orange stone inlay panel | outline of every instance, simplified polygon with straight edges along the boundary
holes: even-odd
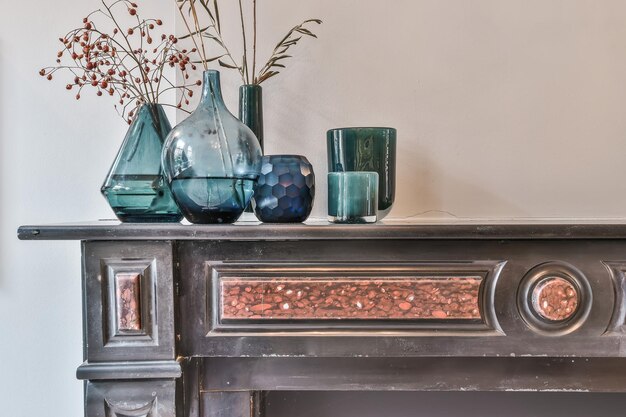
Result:
[[[276,278],[272,279],[222,278],[220,284],[221,320],[229,320],[261,319],[266,320],[401,319],[411,320],[420,319],[453,319],[476,320],[481,319],[479,304],[479,293],[482,277],[406,277],[389,279],[351,278],[314,279],[310,278]]]
[[[548,278],[538,283],[533,290],[532,296],[533,308],[540,316],[549,321],[562,321],[571,317],[576,313],[580,300],[580,296],[574,285],[569,281],[559,277]]]
[[[118,273],[115,277],[116,282],[117,322],[118,331],[140,331],[142,328],[141,321],[140,298],[140,283],[141,275],[132,273]]]

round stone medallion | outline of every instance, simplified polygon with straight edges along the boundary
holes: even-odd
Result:
[[[532,306],[535,312],[542,318],[552,322],[557,322],[569,319],[576,313],[580,302],[580,295],[577,289],[569,280],[559,277],[547,277],[535,285],[532,291]]]
[[[521,280],[517,296],[518,310],[527,326],[537,333],[547,336],[560,336],[578,331],[589,316],[593,302],[592,288],[588,280],[582,272],[574,266],[565,262],[554,261],[540,264],[529,270]]]

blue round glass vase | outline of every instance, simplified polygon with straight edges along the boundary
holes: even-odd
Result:
[[[190,116],[174,128],[168,136],[163,149],[162,160],[165,175],[175,200],[186,219],[194,224],[212,224],[233,223],[238,219],[249,204],[261,167],[261,147],[253,132],[228,111],[222,98],[219,71],[210,70],[204,72],[202,97],[198,107]]]
[[[312,166],[306,157],[298,155],[269,155],[262,158],[261,172],[254,190],[252,201],[252,206],[257,217],[261,221],[267,223],[297,223],[304,222],[309,216],[312,210],[315,196],[315,175]]]

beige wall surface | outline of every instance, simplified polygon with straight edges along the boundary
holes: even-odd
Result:
[[[318,172],[319,191],[315,214],[325,216],[326,153],[324,132],[333,126],[386,125],[398,128],[398,189],[393,218],[418,215],[501,218],[538,217],[624,217],[626,165],[621,162],[626,146],[626,5],[624,1],[484,0],[463,1],[439,0],[347,1],[325,0],[298,3],[288,0],[273,0],[261,7],[261,44],[277,38],[287,23],[318,16],[326,22],[318,29],[320,40],[304,44],[283,74],[268,82],[265,88],[266,140],[268,153],[301,152],[309,156]]]
[[[82,361],[80,246],[78,242],[20,242],[15,238],[19,224],[62,222],[112,217],[112,213],[99,191],[127,128],[116,113],[110,100],[96,97],[94,92],[88,93],[78,102],[64,88],[66,83],[59,78],[53,82],[44,81],[38,74],[39,68],[54,63],[60,44],[58,38],[74,27],[81,25],[83,16],[100,5],[99,0],[0,1],[0,417],[82,417],[82,383],[75,380],[75,370]],[[147,15],[158,14],[174,30],[174,12],[169,1],[143,1]]]
[[[464,217],[500,219],[535,217],[584,218],[625,218],[626,209],[626,164],[622,163],[626,148],[626,2],[619,0],[299,0],[267,0],[260,3],[260,55],[265,57],[287,28],[305,18],[318,17],[325,21],[317,30],[320,39],[301,43],[284,73],[265,84],[266,152],[307,154],[318,174],[318,195],[314,215],[325,216],[326,160],[325,131],[335,126],[386,125],[398,128],[398,185],[396,205],[391,217]],[[74,370],[81,360],[79,243],[18,242],[15,237],[17,225],[112,218],[112,213],[98,191],[126,129],[108,101],[88,95],[78,104],[59,82],[50,85],[37,76],[38,68],[54,60],[58,37],[99,3],[95,0],[67,0],[20,2],[0,0],[0,358],[0,414],[15,417],[81,415],[81,384],[74,380]],[[173,0],[144,1],[145,8],[162,16],[173,30]],[[224,94],[232,111],[236,111],[237,78],[232,72],[224,75]],[[236,16],[225,6],[224,17],[230,21],[227,37],[238,41]]]

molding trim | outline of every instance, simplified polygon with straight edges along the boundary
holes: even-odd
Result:
[[[449,262],[423,262],[417,263],[393,262],[323,263],[237,263],[207,262],[207,322],[210,326],[207,334],[244,332],[248,334],[270,332],[284,332],[288,334],[326,331],[340,336],[350,332],[365,333],[378,331],[406,333],[423,332],[434,335],[442,333],[462,336],[473,335],[504,335],[496,316],[494,301],[496,283],[506,262],[494,261],[453,261]],[[378,317],[351,317],[345,314],[339,318],[309,317],[304,320],[291,318],[283,319],[256,317],[234,320],[224,314],[222,302],[228,298],[221,293],[227,283],[232,282],[234,278],[248,281],[303,280],[324,285],[339,281],[349,281],[356,287],[374,282],[381,285],[396,283],[402,280],[420,286],[420,280],[441,281],[440,286],[452,279],[461,282],[466,279],[468,283],[479,281],[476,297],[478,312],[470,318],[444,318],[441,312],[425,317],[399,318],[382,314]],[[450,293],[448,298],[460,298],[459,294]]]

